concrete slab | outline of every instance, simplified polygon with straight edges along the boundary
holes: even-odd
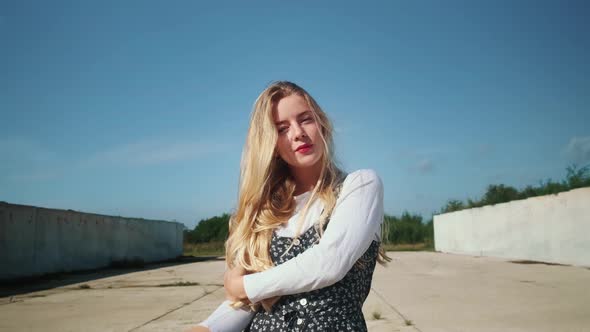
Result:
[[[0,331],[134,331],[155,320],[160,317],[198,300],[222,287],[219,276],[223,274],[224,261],[218,260],[191,264],[152,266],[146,269],[112,276],[102,277],[110,272],[101,271],[84,275],[80,274],[70,276],[74,283],[67,280],[60,280],[63,286],[0,298]]]
[[[590,270],[581,267],[516,264],[502,259],[423,252],[391,252],[393,260],[387,268],[378,266],[375,272],[372,291],[363,308],[370,331],[436,332],[460,331],[590,331],[590,296],[586,288],[590,281]],[[0,297],[0,331],[136,331],[140,332],[161,331],[184,331],[205,318],[223,299],[222,281],[224,262],[218,260],[175,265],[167,264],[122,274],[100,272],[71,276],[71,280],[62,280],[60,286],[37,291],[2,292],[13,295]]]
[[[396,252],[390,253],[393,259],[388,268],[378,266],[375,273],[373,287],[375,292],[387,300],[402,316],[411,321],[422,332],[467,331],[471,332],[506,331],[590,331],[590,292],[588,288],[590,281],[590,270],[582,267],[539,264],[519,264],[498,258],[469,256],[427,252]]]

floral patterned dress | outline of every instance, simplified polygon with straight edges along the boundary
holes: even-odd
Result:
[[[369,293],[379,249],[379,242],[374,240],[369,247],[342,280],[330,286],[313,291],[291,295],[282,296],[269,313],[263,310],[257,312],[249,325],[244,331],[247,332],[320,331],[368,331],[362,311],[362,306]],[[305,231],[298,239],[278,236],[273,233],[270,249],[271,256],[275,265],[281,264],[298,255],[319,242],[319,223]],[[287,251],[294,240],[293,246]]]

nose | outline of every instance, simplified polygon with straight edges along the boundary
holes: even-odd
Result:
[[[301,125],[297,124],[295,126],[294,124],[293,131],[294,139],[300,139],[304,136],[306,135]]]

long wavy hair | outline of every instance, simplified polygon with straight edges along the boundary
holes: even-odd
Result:
[[[273,110],[280,99],[293,95],[299,95],[305,99],[311,110],[319,129],[324,152],[319,162],[322,166],[319,178],[299,218],[297,235],[301,232],[302,222],[309,208],[316,199],[320,199],[325,205],[320,220],[326,220],[332,212],[337,200],[335,189],[343,180],[346,174],[335,164],[333,141],[333,128],[328,117],[318,104],[306,90],[291,82],[279,81],[271,84],[260,94],[255,103],[250,118],[250,124],[242,154],[237,208],[230,218],[229,229],[229,237],[225,244],[226,252],[226,261],[229,267],[240,266],[251,273],[265,270],[273,266],[269,250],[273,230],[283,224],[293,215],[296,205],[293,196],[295,189],[295,182],[286,163],[278,155],[276,148],[278,132],[273,119]],[[384,263],[388,258],[382,249],[379,262]]]

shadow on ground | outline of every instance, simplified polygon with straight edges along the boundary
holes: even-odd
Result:
[[[203,256],[199,257],[191,256],[182,256],[173,260],[148,263],[134,262],[113,264],[112,266],[99,269],[54,273],[31,277],[0,282],[0,297],[7,297],[45,290],[93,280],[115,276],[141,271],[147,271],[164,267],[176,266],[190,263],[219,260],[224,260],[216,256]]]

